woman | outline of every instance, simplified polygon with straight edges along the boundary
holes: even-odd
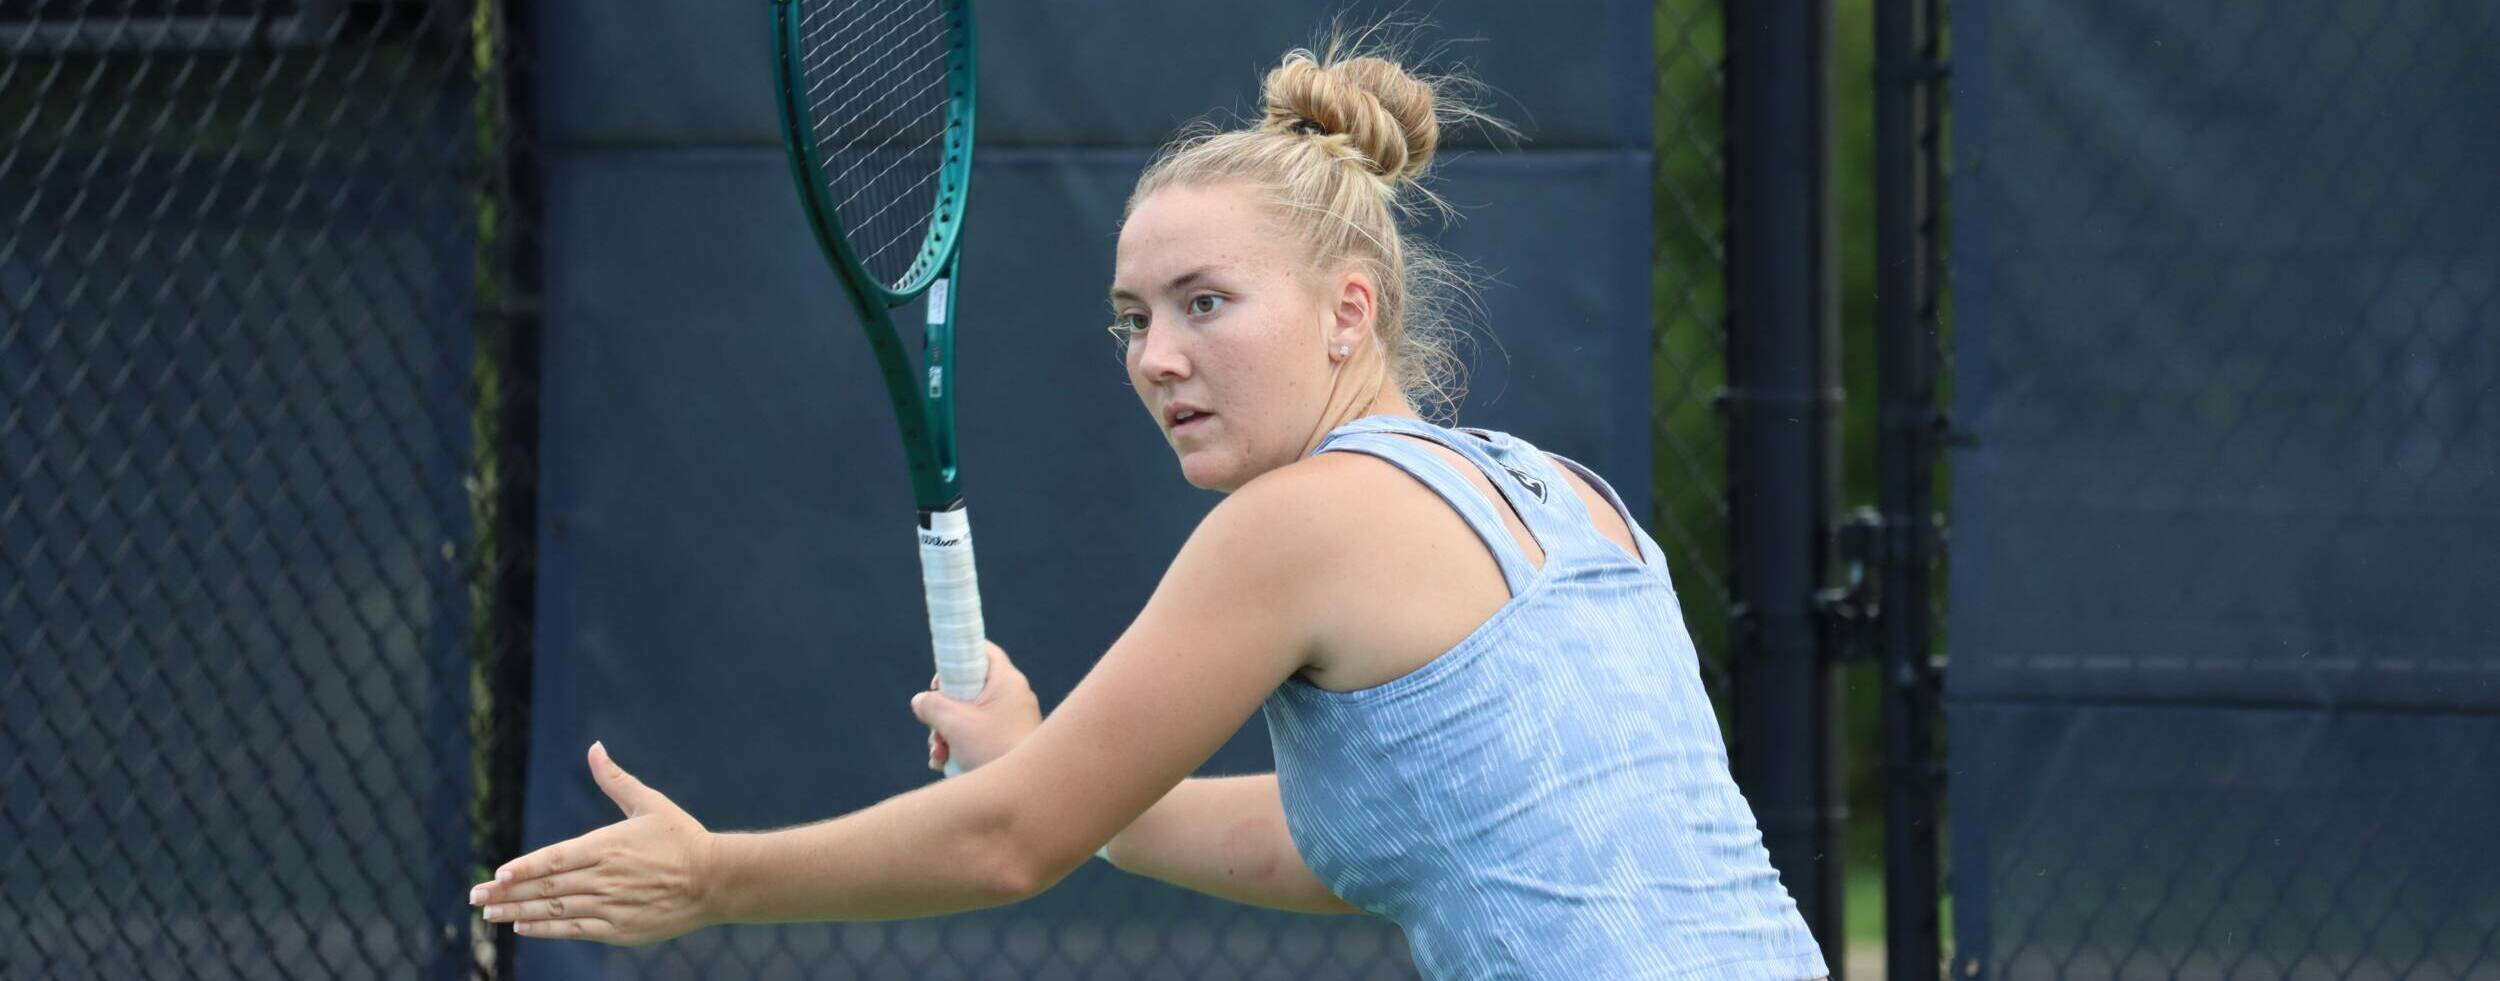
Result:
[[[1227,494],[1193,534],[1138,618],[1046,723],[1023,677],[993,648],[990,687],[972,704],[921,694],[913,707],[932,728],[932,764],[953,756],[968,772],[833,821],[768,833],[715,834],[591,747],[590,767],[628,820],[513,861],[471,897],[524,935],[641,944],[718,923],[926,916],[1018,901],[1046,889],[1099,850],[1121,868],[1238,901],[1308,912],[1372,911],[1402,925],[1419,969],[1434,978],[1814,978],[1827,972],[1735,786],[1661,556],[1594,474],[1504,434],[1446,429],[1421,420],[1418,406],[1446,404],[1453,361],[1432,298],[1448,269],[1401,242],[1394,207],[1431,162],[1447,100],[1387,59],[1291,54],[1265,80],[1266,119],[1252,129],[1199,136],[1165,151],[1138,182],[1119,241],[1112,301],[1127,373],[1193,485]],[[1185,779],[1256,710],[1263,711],[1276,747],[1276,775]]]

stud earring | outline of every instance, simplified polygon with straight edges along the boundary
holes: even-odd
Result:
[[[1341,344],[1334,350],[1338,360],[1342,360],[1350,356],[1351,349],[1349,345]]]

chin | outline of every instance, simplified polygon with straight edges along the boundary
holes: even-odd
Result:
[[[1226,493],[1237,488],[1241,482],[1236,464],[1216,453],[1202,450],[1197,452],[1183,454],[1179,462],[1183,477],[1192,486],[1200,489]]]

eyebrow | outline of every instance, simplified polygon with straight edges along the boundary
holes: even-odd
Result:
[[[1181,290],[1198,281],[1213,275],[1217,271],[1211,266],[1201,266],[1174,277],[1165,286],[1166,292]],[[1115,286],[1109,294],[1109,300],[1115,304],[1124,299],[1137,299],[1136,294]]]

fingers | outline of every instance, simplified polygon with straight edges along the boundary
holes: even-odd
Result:
[[[520,902],[487,905],[483,911],[484,918],[491,922],[511,922],[516,924],[574,918],[603,918],[604,911],[591,895],[568,895]]]
[[[601,790],[614,802],[627,817],[638,817],[653,807],[659,796],[613,762],[601,742],[594,741],[588,752],[588,762],[592,773]]]
[[[598,853],[589,846],[584,838],[577,838],[541,849],[507,863],[498,868],[494,882],[477,888],[497,891],[518,883],[524,883],[563,872],[593,868],[599,864]]]
[[[939,691],[938,679],[933,676],[930,690],[917,693],[910,699],[910,708],[916,719],[930,728],[928,765],[931,770],[942,770],[956,758],[945,732],[986,719],[1011,718],[1030,712],[1036,714],[1038,710],[1029,684],[998,644],[983,641],[988,667],[987,681],[977,696],[966,702],[959,702],[945,696]],[[1001,717],[1002,708],[1010,714]]]
[[[573,939],[613,943],[626,942],[610,921],[594,917],[521,921],[513,924],[515,932],[524,936],[546,939]]]
[[[942,733],[963,724],[968,720],[982,718],[981,713],[988,708],[987,688],[984,697],[971,702],[961,702],[935,691],[917,693],[910,701],[911,710],[917,719],[932,730],[943,741]]]
[[[987,680],[981,692],[971,701],[975,704],[989,704],[1012,692],[1020,692],[1029,688],[1029,684],[1012,662],[1004,650],[994,643],[983,641],[987,659]],[[939,677],[933,674],[929,690],[936,691],[940,689]],[[920,698],[915,697],[913,701],[915,713],[919,713]],[[928,721],[924,715],[922,721]]]
[[[945,739],[933,725],[928,736],[928,769],[941,771],[950,753],[950,747]],[[911,701],[911,706],[916,718],[920,718],[926,724],[930,724],[921,707],[921,697],[916,695]],[[933,674],[930,684],[930,691],[935,692],[940,688],[940,676]]]
[[[1004,650],[996,644],[985,641],[984,645],[987,656],[987,683],[977,701],[988,702],[1011,691],[1021,691],[1029,688],[1029,684]]]
[[[496,882],[478,885],[470,892],[470,901],[472,905],[501,903],[589,893],[595,891],[593,876],[586,870],[576,870],[513,883]]]

